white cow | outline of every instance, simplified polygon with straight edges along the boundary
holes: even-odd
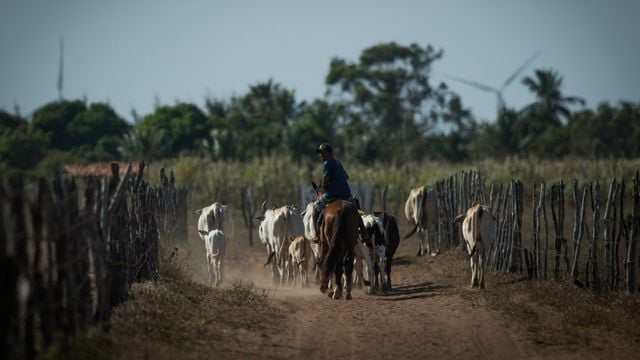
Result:
[[[489,208],[479,204],[477,204],[468,209],[466,214],[458,215],[455,219],[456,222],[462,222],[462,233],[466,244],[466,248],[470,258],[471,270],[471,288],[475,287],[484,288],[484,273],[486,269],[486,263],[488,259],[488,252],[495,239],[496,233],[496,221]]]
[[[314,204],[312,203],[308,203],[303,213],[304,236],[308,239],[318,239],[313,221]],[[320,279],[320,273],[321,251],[320,245],[319,241],[310,241],[310,245],[313,256],[313,269],[315,272],[315,283],[318,284]]]
[[[293,236],[302,235],[304,232],[304,228],[302,216],[292,206],[285,206],[275,209],[266,209],[266,200],[262,206],[264,212],[264,216],[257,216],[256,218],[262,221],[259,228],[259,236],[261,241],[266,248],[268,256],[267,264],[271,263],[274,283],[281,283],[289,281],[292,270],[290,266],[288,252],[289,238]],[[275,262],[271,261],[275,256]]]
[[[221,230],[225,235],[225,243],[234,236],[234,226],[230,210],[228,206],[215,202],[213,204],[197,210],[196,212],[199,216],[197,227],[198,234],[203,241],[205,240],[205,236],[209,234],[212,230]],[[210,273],[210,261],[207,255],[207,268]]]
[[[423,256],[425,252],[425,239],[427,244],[427,252],[434,256],[440,252],[436,245],[436,232],[438,225],[438,211],[435,193],[432,189],[427,189],[423,186],[412,189],[406,201],[404,210],[407,221],[415,227],[409,234],[405,235],[405,239],[417,232],[419,243],[418,245],[417,256]]]
[[[313,255],[310,246],[310,242],[304,236],[300,235],[295,237],[290,238],[289,254],[293,270],[293,283],[295,284],[296,277],[300,279],[300,288],[304,287],[308,285],[308,276],[307,278],[308,263],[309,259],[313,260]]]
[[[202,239],[204,240],[203,231],[206,235],[212,230],[217,229],[223,231],[228,239],[234,238],[234,226],[229,207],[216,202],[211,205],[203,208],[196,211],[196,214],[200,214],[198,221],[197,229]]]
[[[220,285],[223,279],[223,263],[226,250],[226,235],[220,230],[215,229],[206,234],[203,230],[200,234],[204,239],[207,259],[208,279],[209,286],[214,282],[216,287]]]

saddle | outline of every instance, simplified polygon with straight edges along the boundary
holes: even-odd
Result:
[[[342,200],[354,204],[360,216],[360,205],[358,199],[353,196],[347,200],[343,199],[335,198],[329,200],[316,216],[317,216],[316,223],[316,239],[312,240],[313,243],[317,243],[320,242],[320,230],[323,223],[324,217],[324,211],[327,206],[332,203],[338,200]],[[363,243],[370,247],[372,245],[370,237],[366,230],[362,221],[362,217],[358,216],[359,224],[359,231],[360,237]]]

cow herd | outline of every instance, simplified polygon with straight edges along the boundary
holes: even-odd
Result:
[[[308,286],[310,275],[324,293],[329,285],[336,289],[328,293],[334,298],[339,298],[344,284],[347,289],[347,299],[351,299],[350,290],[352,280],[358,286],[368,285],[367,293],[386,292],[392,289],[391,269],[394,255],[400,242],[399,228],[394,216],[385,212],[366,214],[361,211],[356,212],[360,217],[355,226],[355,230],[349,230],[343,225],[335,225],[354,233],[334,233],[324,228],[317,232],[312,213],[314,203],[309,203],[302,211],[296,206],[268,207],[266,201],[262,203],[262,215],[256,216],[260,223],[258,231],[260,241],[265,250],[266,260],[264,267],[270,266],[273,283],[278,285],[289,284],[302,287]],[[196,211],[199,216],[197,229],[205,247],[209,285],[219,286],[223,280],[223,270],[226,244],[233,239],[234,229],[229,207],[216,202],[211,205]],[[454,221],[462,223],[462,232],[471,266],[471,287],[484,288],[484,274],[486,266],[486,256],[495,237],[495,219],[488,207],[476,203],[464,214],[458,215]],[[406,220],[414,227],[404,239],[416,233],[418,238],[418,257],[427,253],[435,256],[440,250],[435,240],[438,211],[434,191],[425,187],[411,189],[404,208]],[[348,237],[355,240],[341,243],[339,237]],[[342,248],[340,253],[333,251],[338,247]],[[355,276],[350,275],[355,267]],[[365,268],[368,281],[364,278]]]

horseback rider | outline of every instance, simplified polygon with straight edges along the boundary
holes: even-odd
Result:
[[[321,194],[314,203],[314,215],[316,227],[316,232],[319,238],[319,232],[322,219],[322,213],[326,205],[330,202],[337,199],[345,200],[355,203],[359,210],[358,201],[352,197],[351,190],[347,181],[349,177],[342,165],[334,156],[332,146],[328,143],[321,143],[316,151],[323,162],[323,175],[320,187]],[[368,236],[360,219],[361,238],[365,241],[369,241]]]

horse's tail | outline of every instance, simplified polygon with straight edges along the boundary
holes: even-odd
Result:
[[[339,248],[337,244],[337,240],[338,234],[342,224],[343,218],[345,214],[344,209],[340,209],[334,218],[333,230],[331,238],[329,244],[329,249],[327,254],[322,265],[323,277],[329,277],[333,269],[335,269],[339,254]]]

